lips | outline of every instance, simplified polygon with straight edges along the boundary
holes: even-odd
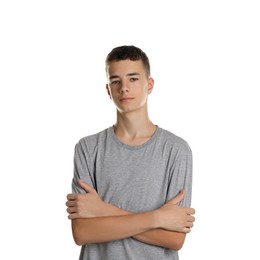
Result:
[[[133,100],[135,98],[129,97],[124,97],[120,99],[121,102]]]

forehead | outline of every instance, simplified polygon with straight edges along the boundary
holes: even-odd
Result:
[[[124,76],[128,74],[134,73],[145,74],[145,72],[143,64],[141,60],[134,61],[130,60],[121,60],[119,61],[114,61],[110,63],[107,67],[107,75],[110,76]]]

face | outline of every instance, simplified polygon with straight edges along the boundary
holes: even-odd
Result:
[[[136,61],[126,60],[112,62],[107,69],[107,73],[108,83],[106,87],[110,97],[116,105],[118,111],[122,113],[131,112],[143,109],[147,109],[147,97],[152,91],[154,83],[153,79],[147,76],[144,69],[143,64],[141,60]]]

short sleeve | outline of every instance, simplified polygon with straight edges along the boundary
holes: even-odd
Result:
[[[91,163],[91,158],[87,150],[87,147],[83,147],[82,143],[78,142],[75,146],[74,153],[74,167],[73,171],[72,188],[72,192],[75,193],[85,193],[85,191],[79,186],[78,182],[79,178],[88,184],[93,187],[95,187],[93,178],[91,175],[92,170]]]
[[[180,203],[179,205],[185,207],[190,207],[191,205],[192,189],[192,181],[193,163],[192,152],[189,146],[188,145],[183,149],[179,149],[176,156],[175,156],[173,164],[171,171],[171,177],[169,183],[167,196],[166,200],[168,201],[174,197],[179,193],[179,191],[184,189],[185,193],[185,197],[184,198]]]

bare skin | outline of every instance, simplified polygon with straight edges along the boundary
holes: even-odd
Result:
[[[127,237],[135,229],[131,229],[131,224],[136,225],[136,222],[143,222],[139,229],[134,232],[131,236],[140,241],[159,246],[163,246],[171,249],[178,250],[182,247],[185,237],[185,233],[189,233],[195,219],[193,215],[195,211],[189,208],[183,208],[176,205],[184,198],[184,192],[180,192],[177,196],[162,207],[155,211],[142,214],[135,214],[118,208],[101,200],[95,189],[83,182],[79,181],[80,186],[88,193],[84,194],[68,194],[67,209],[69,219],[74,220],[80,219],[80,226],[84,226],[84,219],[89,219],[88,224],[85,224],[89,231],[85,233],[85,238],[78,244],[104,242]],[[107,230],[102,226],[101,231],[99,227],[104,224],[108,224],[108,234],[104,234],[104,230]],[[120,233],[116,233],[112,232],[111,228],[120,228]],[[151,227],[150,225],[154,225],[153,229],[148,230],[143,221]],[[90,232],[89,228],[93,228],[93,233],[96,236],[90,236]],[[149,221],[155,216],[154,223]],[[117,222],[117,226],[112,225],[115,220]],[[137,233],[137,231],[144,229],[142,233]],[[127,227],[125,227],[125,221],[127,221]],[[97,220],[100,221],[96,227]],[[121,218],[116,217],[121,215]]]
[[[186,208],[176,205],[184,198],[184,193],[182,192],[159,209],[149,212],[140,213],[128,212],[115,206],[102,201],[96,191],[87,184],[80,182],[80,185],[86,190],[87,194],[69,194],[67,197],[67,211],[72,222],[72,227],[74,239],[76,243],[81,245],[91,243],[95,243],[106,242],[129,237],[133,237],[138,240],[146,243],[176,250],[180,249],[184,242],[186,234],[189,233],[195,220],[194,215],[196,211],[192,208]],[[149,120],[147,105],[148,95],[151,94],[154,86],[154,80],[150,77],[146,75],[142,62],[138,61],[123,60],[113,62],[108,66],[107,73],[108,83],[106,87],[109,96],[116,106],[117,119],[114,128],[115,134],[120,141],[126,144],[135,146],[140,145],[148,141],[155,132],[156,126]]]

